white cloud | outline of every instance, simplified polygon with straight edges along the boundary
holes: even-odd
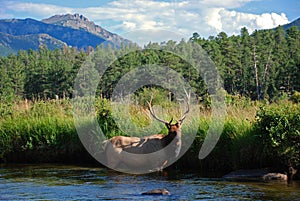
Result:
[[[123,24],[125,28],[126,29],[131,30],[136,29],[136,24],[132,22],[126,21],[124,21]]]
[[[232,11],[228,11],[228,10],[223,9],[218,13],[220,14],[223,27],[222,26],[223,31],[227,32],[228,33],[238,34],[241,28],[243,27],[247,27],[250,32],[252,32],[256,29],[268,29],[276,27],[276,26],[285,24],[289,22],[285,14],[267,13],[262,14],[260,15],[250,14]]]
[[[11,1],[5,2],[3,6],[8,10],[16,12],[27,12],[32,13],[41,17],[47,16],[55,14],[68,13],[72,12],[72,9],[70,8],[57,6],[49,4],[43,4],[27,3],[17,2]]]
[[[206,23],[212,28],[219,32],[223,30],[222,17],[220,13],[220,12],[225,9],[221,8],[211,8],[213,9],[208,9],[206,14],[205,17]]]
[[[256,23],[258,27],[266,29],[267,28],[272,28],[278,25],[281,25],[287,23],[288,20],[285,14],[281,13],[283,14],[279,15],[275,13],[266,13],[261,15],[256,19]]]
[[[19,3],[21,2],[7,2],[4,6],[6,14],[12,12],[26,12],[33,15],[42,18],[48,17],[55,14],[70,13],[79,13],[84,15],[91,20],[109,30],[120,34],[139,29],[146,29],[167,30],[175,32],[180,32],[190,37],[193,32],[197,32],[202,36],[207,37],[210,35],[216,35],[223,30],[229,35],[239,33],[241,28],[245,26],[250,32],[256,29],[266,29],[275,27],[289,22],[285,14],[269,13],[263,13],[259,15],[234,11],[234,8],[237,8],[251,1],[258,1],[256,0],[174,0],[169,2],[154,0],[116,0],[100,7],[76,8],[61,7],[49,4]],[[157,34],[152,37],[159,37]]]
[[[204,5],[208,5],[206,6],[221,8],[219,7],[226,8],[238,8],[245,4],[249,2],[256,1],[258,0],[199,0],[198,2],[202,3]],[[194,4],[195,3],[197,2],[194,0]]]

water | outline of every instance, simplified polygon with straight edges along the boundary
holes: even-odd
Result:
[[[0,200],[128,200],[132,201],[149,200],[289,200],[300,200],[300,182],[284,183],[280,182],[274,183],[263,183],[256,182],[246,183],[228,182],[221,179],[212,179],[202,178],[194,174],[157,173],[149,175],[133,175],[121,174],[116,172],[101,168],[55,165],[24,165],[20,166],[4,166],[0,167]],[[168,196],[144,196],[140,193],[156,188],[167,188],[172,194]]]

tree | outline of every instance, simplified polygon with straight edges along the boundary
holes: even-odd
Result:
[[[286,31],[286,35],[287,45],[288,46],[287,51],[287,58],[288,62],[286,66],[287,68],[287,72],[288,88],[287,90],[291,93],[295,91],[300,91],[300,40],[300,32],[298,28],[296,27],[292,27]]]
[[[276,80],[275,87],[278,90],[282,90],[286,92],[290,91],[290,80],[288,75],[287,64],[288,63],[287,56],[287,52],[288,52],[286,40],[285,36],[285,32],[281,26],[279,26],[275,29],[274,33],[274,37],[273,41],[276,41],[274,45],[274,53],[273,66],[277,71],[277,78],[276,76],[274,80]],[[274,94],[277,95],[277,93]]]
[[[9,71],[8,62],[9,62],[8,58],[1,58],[0,61],[0,100],[2,101],[6,101],[14,96],[13,92],[13,88],[11,78],[8,71]]]
[[[241,42],[240,46],[241,56],[241,62],[240,60],[241,65],[241,69],[239,73],[240,75],[240,83],[239,90],[238,90],[241,95],[244,96],[244,95],[249,96],[251,95],[251,84],[250,80],[252,79],[253,75],[252,67],[253,65],[252,55],[251,48],[251,39],[248,31],[245,27],[241,29]]]

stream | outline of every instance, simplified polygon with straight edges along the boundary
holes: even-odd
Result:
[[[120,173],[103,168],[68,165],[39,164],[39,165],[5,165],[0,166],[0,200],[128,200],[132,201],[149,200],[275,200],[300,200],[300,181],[294,181],[289,183],[281,182],[273,182],[269,183],[261,182],[229,182],[219,178],[203,178],[194,173],[188,173],[184,174],[172,172],[154,173],[146,175],[132,175]],[[148,191],[157,188],[167,188],[172,194],[165,196],[141,195],[142,192]]]

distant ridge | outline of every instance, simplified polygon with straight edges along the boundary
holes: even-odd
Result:
[[[16,53],[20,50],[28,49],[32,49],[34,50],[39,48],[40,47],[46,47],[50,49],[62,48],[63,47],[67,45],[67,44],[50,36],[47,34],[36,34],[24,35],[16,36],[8,34],[2,33],[0,31],[0,55],[4,56],[8,56],[11,53]]]
[[[27,50],[31,49],[36,50],[43,46],[52,49],[62,48],[64,46],[69,46],[76,47],[79,49],[86,49],[90,46],[95,48],[97,46],[101,44],[114,46],[118,48],[121,47],[121,44],[128,45],[132,43],[128,40],[124,39],[116,34],[114,34],[91,22],[83,16],[78,14],[72,15],[69,14],[65,15],[56,15],[47,19],[40,21],[28,18],[26,19],[6,19],[0,20],[0,56],[6,56],[12,53],[16,53],[20,50]]]
[[[299,18],[295,20],[290,23],[286,24],[282,26],[284,30],[290,29],[289,28],[294,26],[298,27],[299,31],[300,29],[300,18]]]
[[[84,30],[91,33],[96,35],[106,40],[107,41],[109,41],[118,46],[120,46],[123,44],[128,45],[132,42],[128,40],[123,38],[116,34],[110,32],[100,26],[95,24],[95,23],[90,21],[85,17],[83,15],[77,14],[72,14],[74,15],[68,14],[64,14],[66,15],[55,15],[49,18],[45,19],[41,21],[48,24],[60,25],[61,26],[73,28],[73,29]]]

